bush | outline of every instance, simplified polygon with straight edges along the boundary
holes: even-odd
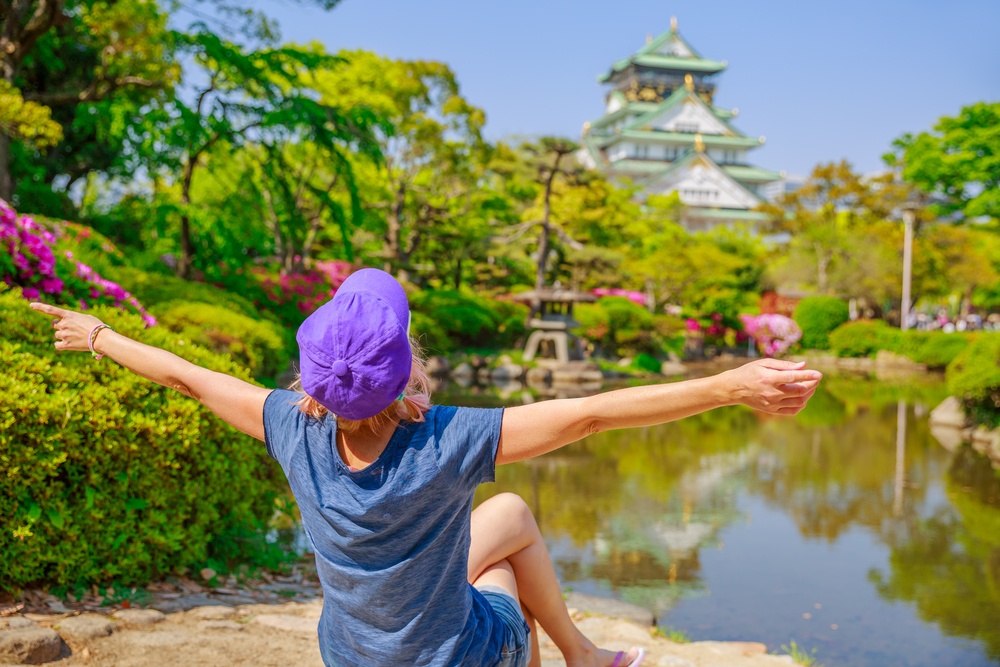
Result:
[[[835,354],[840,357],[857,357],[872,356],[880,349],[889,349],[895,347],[891,340],[896,331],[880,320],[860,320],[843,324],[830,333],[829,338],[830,347]]]
[[[225,307],[194,302],[173,301],[163,308],[154,310],[160,324],[193,342],[217,353],[226,354],[248,369],[254,377],[272,379],[276,377],[287,369],[290,356],[285,346],[284,331],[278,324],[265,320],[258,320],[229,310]]]
[[[410,293],[410,303],[413,314],[413,331],[430,339],[423,344],[429,352],[448,353],[462,347],[483,348],[503,348],[513,346],[524,334],[528,308],[519,304],[504,302],[462,291],[452,290],[427,290]]]
[[[830,348],[829,334],[841,325],[849,320],[849,311],[848,304],[842,300],[834,297],[824,296],[815,296],[802,299],[794,311],[793,318],[802,330],[801,344],[803,348],[824,350]]]
[[[915,362],[939,369],[944,368],[964,350],[980,333],[947,333],[939,331],[898,330],[879,320],[868,321],[862,320],[841,325],[830,336],[831,347],[837,356],[844,357],[873,356],[878,350],[886,350],[909,358]]]
[[[252,301],[221,288],[209,284],[185,280],[170,274],[152,273],[129,267],[121,267],[110,270],[111,277],[155,310],[165,308],[171,301],[199,302],[223,307],[230,311],[249,317],[267,319],[275,323],[280,321],[266,309],[260,309]]]
[[[947,333],[939,331],[925,331],[910,330],[906,331],[894,331],[894,335],[886,336],[886,344],[892,344],[891,351],[908,357],[918,363],[924,364],[931,368],[943,369],[963,351],[978,334],[968,333]]]
[[[948,365],[946,373],[947,386],[950,393],[961,400],[974,423],[985,425],[990,428],[1000,426],[1000,334],[981,334]]]
[[[668,351],[678,352],[683,348],[684,336],[684,322],[680,318],[666,315],[653,315],[645,308],[625,297],[611,296],[601,298],[597,303],[576,305],[575,319],[581,324],[576,333],[589,340],[606,355],[620,357],[634,357],[646,355],[652,358],[663,358]]]
[[[108,582],[136,585],[186,566],[195,566],[223,558],[255,561],[254,545],[263,545],[263,528],[275,509],[276,498],[286,489],[279,467],[269,460],[262,443],[238,433],[192,399],[145,380],[107,360],[97,363],[86,354],[53,352],[50,319],[29,309],[18,291],[0,289],[0,353],[6,364],[0,379],[0,513],[4,520],[0,535],[0,591],[40,584],[71,585]],[[200,365],[245,379],[250,376],[231,360],[194,345],[185,345],[163,327],[145,329],[141,318],[101,306],[94,312],[122,333],[179,354]]]

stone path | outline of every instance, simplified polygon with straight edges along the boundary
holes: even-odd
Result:
[[[289,577],[272,577],[251,587],[237,587],[230,581],[226,587],[206,588],[188,579],[174,579],[150,586],[151,609],[101,607],[93,595],[78,601],[63,601],[38,591],[24,596],[30,603],[0,604],[0,665],[46,664],[61,667],[224,667],[232,665],[263,667],[322,667],[317,640],[317,627],[322,605],[318,587],[308,569],[296,569]],[[700,642],[680,644],[651,633],[652,615],[646,610],[616,601],[571,593],[566,601],[579,628],[598,645],[616,651],[639,645],[648,649],[644,667],[784,667],[795,664],[789,656],[770,655],[763,644],[748,642]],[[539,634],[543,667],[563,667],[559,651],[544,633]]]

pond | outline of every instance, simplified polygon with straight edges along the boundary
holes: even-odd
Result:
[[[879,383],[862,377],[828,376],[808,408],[795,418],[768,418],[742,408],[728,408],[659,427],[602,433],[538,459],[498,468],[497,483],[481,487],[479,500],[504,490],[520,494],[533,508],[564,586],[580,592],[612,597],[652,609],[661,628],[683,631],[690,639],[763,641],[773,651],[794,641],[826,666],[1000,666],[1000,477],[986,458],[965,447],[949,452],[929,433],[928,412],[947,395],[940,378],[919,376]],[[435,397],[438,404],[513,405],[533,396],[451,388]]]

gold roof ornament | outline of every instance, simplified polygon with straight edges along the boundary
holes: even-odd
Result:
[[[592,122],[588,121],[583,124],[583,135],[585,135],[589,134],[591,127],[591,123]]]
[[[689,91],[694,91],[694,82],[692,74],[688,73],[684,77],[684,82],[685,88]]]
[[[647,33],[646,40],[646,44],[650,44],[653,40],[653,37],[651,33]]]
[[[694,140],[694,150],[698,153],[705,153],[705,146],[702,135],[696,132]]]
[[[672,31],[676,32],[678,28],[678,23],[677,18],[676,16],[672,16],[670,22],[670,26]]]

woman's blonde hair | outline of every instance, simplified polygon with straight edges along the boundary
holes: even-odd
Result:
[[[361,420],[350,420],[336,416],[338,428],[349,434],[364,430],[375,431],[382,427],[387,420],[402,420],[414,422],[423,422],[425,413],[431,408],[431,395],[430,382],[422,349],[411,336],[410,343],[412,358],[410,378],[401,398],[374,416]],[[316,419],[323,419],[331,412],[314,399],[302,391],[301,380],[298,376],[289,389],[302,393],[302,397],[297,404],[301,412]]]

